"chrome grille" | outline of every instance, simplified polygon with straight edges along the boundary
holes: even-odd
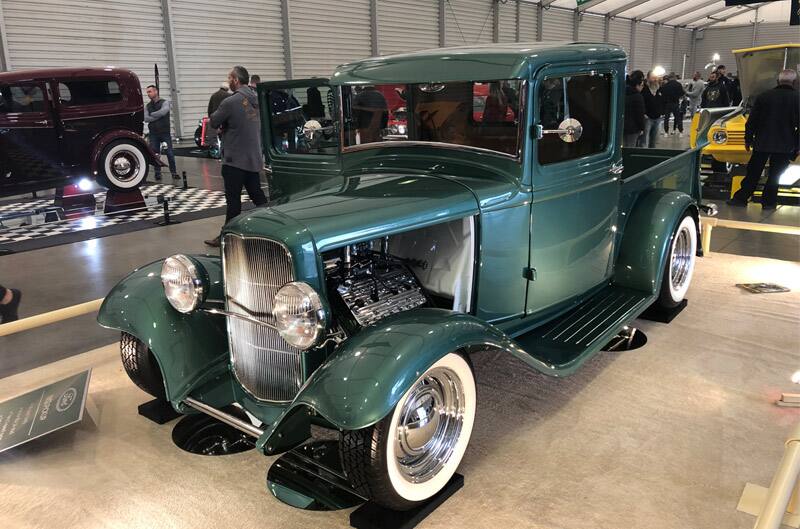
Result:
[[[225,303],[227,311],[254,317],[271,325],[275,324],[272,312],[274,299],[278,290],[293,279],[291,258],[286,248],[277,242],[260,238],[250,238],[227,234],[223,241],[223,262],[225,281]],[[302,383],[301,360],[300,351],[286,343],[275,329],[228,315],[227,320],[230,353],[234,374],[242,386],[256,398],[267,401],[287,402],[293,399]]]

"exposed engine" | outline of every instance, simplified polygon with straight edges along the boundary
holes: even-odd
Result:
[[[388,241],[384,239],[380,243],[380,250],[374,250],[371,242],[348,246],[338,252],[338,256],[326,256],[326,275],[330,300],[341,309],[336,311],[345,330],[352,332],[358,329],[372,324],[390,315],[430,304],[430,299],[409,266],[424,268],[426,263],[401,259],[388,254]]]

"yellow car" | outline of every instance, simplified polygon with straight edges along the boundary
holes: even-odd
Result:
[[[797,68],[800,63],[800,44],[780,44],[735,50],[732,50],[736,58],[742,95],[742,101],[739,107],[731,107],[731,113],[722,118],[709,129],[708,134],[709,144],[701,151],[705,155],[710,155],[718,162],[734,164],[746,164],[750,158],[750,152],[745,149],[745,127],[748,114],[756,96],[775,86],[778,73],[785,68]],[[692,121],[690,132],[690,145],[694,148],[696,144],[697,123],[700,115],[696,113]],[[798,163],[799,158],[793,163]]]

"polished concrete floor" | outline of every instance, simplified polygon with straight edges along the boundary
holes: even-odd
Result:
[[[775,407],[780,392],[791,390],[790,376],[798,367],[800,335],[800,263],[715,253],[699,261],[686,309],[669,325],[638,320],[649,341],[642,349],[619,353],[599,353],[571,378],[551,379],[531,370],[514,358],[500,353],[473,355],[478,387],[478,408],[473,437],[459,471],[465,475],[465,487],[422,522],[419,528],[600,529],[750,529],[755,519],[735,509],[746,482],[767,486],[783,452],[783,441],[800,418],[800,410]],[[125,377],[116,346],[112,345],[0,380],[0,401],[56,378],[94,367],[89,395],[91,415],[82,424],[0,454],[0,528],[90,529],[321,528],[347,528],[349,511],[303,512],[278,503],[265,489],[265,471],[276,458],[266,458],[253,451],[222,457],[206,457],[183,452],[171,443],[172,423],[161,427],[137,415],[136,406],[148,398]],[[733,284],[768,280],[784,283],[793,292],[753,296]]]

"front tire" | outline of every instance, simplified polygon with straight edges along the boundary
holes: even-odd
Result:
[[[105,147],[100,156],[97,179],[104,187],[118,191],[128,191],[139,187],[146,179],[149,168],[143,145],[130,140],[118,140]]]
[[[166,400],[166,393],[163,378],[158,364],[152,352],[147,345],[129,333],[122,332],[120,342],[121,357],[123,366],[130,379],[141,389],[156,398],[162,400]]]
[[[395,510],[408,510],[431,498],[447,484],[460,464],[470,439],[476,410],[476,393],[474,377],[466,360],[458,354],[450,353],[431,366],[402,397],[390,414],[374,425],[363,429],[343,432],[340,447],[341,462],[352,487],[362,495],[383,506]]]
[[[692,214],[686,213],[673,234],[663,272],[659,297],[656,302],[659,306],[668,309],[678,306],[684,299],[690,285],[694,269],[697,251],[697,226]]]

